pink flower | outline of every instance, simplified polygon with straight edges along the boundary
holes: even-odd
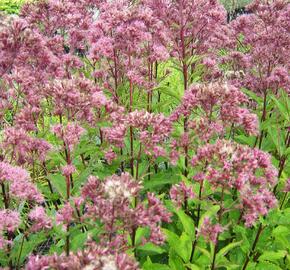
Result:
[[[224,230],[220,224],[213,224],[210,219],[209,217],[205,217],[202,224],[199,233],[198,231],[198,235],[202,235],[205,239],[206,241],[210,241],[216,244],[218,237],[219,234]]]
[[[81,252],[71,253],[69,257],[64,254],[58,255],[56,254],[48,256],[31,256],[28,261],[26,268],[28,270],[38,270],[51,268],[55,269],[88,270],[92,269],[115,270],[138,270],[138,263],[131,257],[124,253],[110,250],[106,247],[99,246],[93,243],[89,243],[85,250]]]
[[[71,203],[66,203],[63,207],[63,208],[58,211],[56,215],[56,220],[57,224],[70,224],[70,223],[73,219],[74,210],[70,204]]]
[[[172,186],[170,190],[170,197],[173,202],[177,204],[178,207],[181,207],[184,203],[185,201],[189,199],[193,199],[195,196],[195,195],[191,187],[186,186],[184,182],[182,182],[178,184]]]
[[[48,217],[45,212],[45,210],[44,208],[39,206],[40,207],[36,207],[32,210],[30,212],[28,216],[32,223],[31,231],[34,232],[45,229],[50,229],[52,226],[51,220]]]
[[[1,216],[0,223],[0,231],[4,231],[6,230],[10,232],[12,232],[16,230],[20,224],[20,220],[19,213],[15,211],[9,210],[0,210],[0,218]]]
[[[62,174],[65,176],[69,176],[73,174],[76,170],[75,166],[71,164],[68,164],[62,167]]]
[[[192,165],[196,168],[200,166],[204,167],[206,163],[206,172],[202,172],[201,178],[208,181],[212,185],[213,189],[217,187],[222,187],[231,190],[236,189],[238,193],[237,195],[240,207],[242,207],[247,226],[251,226],[256,219],[260,216],[266,215],[270,209],[275,207],[276,203],[275,197],[271,190],[275,185],[277,180],[277,171],[271,163],[271,159],[270,155],[260,150],[251,148],[228,141],[223,140],[219,140],[214,144],[207,144],[199,148],[196,155],[193,159]]]
[[[22,200],[26,200],[39,202],[39,203],[43,202],[43,197],[41,193],[37,190],[36,186],[32,183],[26,170],[23,169],[19,167],[14,167],[7,163],[1,162],[0,163],[0,182],[4,182],[5,181],[9,183],[10,185],[10,191],[11,195]]]
[[[85,130],[77,124],[75,123],[68,123],[66,126],[58,125],[53,126],[52,131],[55,133],[57,137],[63,139],[66,145],[69,147],[70,151],[74,150],[73,149],[79,141],[81,136],[84,134]]]
[[[108,149],[110,150],[105,153],[105,158],[108,163],[111,164],[113,160],[117,158],[117,156],[115,152],[111,149]]]

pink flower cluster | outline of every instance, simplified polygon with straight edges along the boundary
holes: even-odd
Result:
[[[46,215],[44,207],[38,206],[33,209],[30,212],[28,216],[32,223],[32,225],[30,229],[33,233],[34,232],[45,229],[49,229],[52,227],[52,223],[49,217]]]
[[[117,125],[112,127],[103,129],[105,136],[111,144],[113,144],[118,147],[122,147],[124,144],[123,142],[128,128],[131,127],[135,129],[139,139],[143,146],[146,154],[151,155],[153,154],[155,157],[160,156],[165,156],[165,151],[161,145],[168,137],[172,129],[172,126],[170,120],[162,114],[158,114],[150,113],[144,110],[140,111],[134,110],[136,111],[131,112],[124,116],[123,121]]]
[[[11,240],[7,240],[3,237],[3,233],[8,232],[8,234],[15,231],[18,227],[19,226],[21,221],[20,220],[19,214],[18,212],[6,209],[4,210],[0,210],[0,214],[1,218],[0,223],[0,249],[4,249],[5,248],[7,244],[11,244]]]
[[[183,182],[180,183],[172,186],[170,190],[170,197],[173,202],[176,203],[177,206],[180,207],[189,199],[191,199],[195,198],[195,195],[193,191],[192,187],[188,186]]]
[[[63,126],[59,124],[54,126],[53,126],[52,130],[58,138],[62,139],[66,147],[68,147],[68,148],[71,152],[73,149],[79,141],[81,136],[82,136],[85,131],[85,130],[76,123],[69,123],[65,126]]]
[[[219,140],[214,144],[208,144],[199,148],[196,155],[192,160],[192,166],[202,168],[206,168],[206,172],[198,173],[197,178],[206,180],[215,188],[222,187],[230,190],[235,188],[238,192],[239,207],[243,209],[243,216],[246,221],[246,226],[251,226],[257,219],[261,215],[266,215],[270,209],[276,206],[276,200],[271,190],[275,185],[277,180],[277,171],[271,163],[270,155],[257,149],[252,149],[246,146],[239,145],[229,141]]]
[[[75,254],[71,253],[70,256],[61,255],[41,256],[31,256],[26,266],[26,270],[37,270],[48,269],[52,268],[58,270],[66,269],[77,270],[91,270],[89,269],[100,270],[108,269],[117,270],[137,270],[139,269],[138,265],[133,258],[124,253],[113,252],[108,249],[100,247],[94,244],[89,244],[86,249]]]
[[[32,183],[26,170],[23,169],[19,167],[14,167],[9,164],[4,162],[0,162],[0,183],[5,183],[9,184],[10,188],[9,192],[10,192],[11,196],[15,197],[16,199],[32,201],[40,203],[44,201],[43,195],[38,191],[36,186]]]
[[[225,82],[213,82],[215,83],[203,84],[193,84],[184,95],[181,105],[175,110],[171,116],[171,119],[175,121],[182,116],[189,117],[194,114],[200,116],[190,120],[189,127],[193,129],[198,135],[206,141],[214,135],[214,133],[223,134],[226,128],[234,124],[243,128],[250,134],[256,135],[258,131],[258,123],[257,116],[253,114],[247,109],[240,106],[247,103],[247,98],[239,89]],[[205,112],[201,117],[197,111],[199,107]]]
[[[230,65],[235,75],[231,78],[235,84],[252,90],[262,95],[269,90],[276,94],[279,88],[283,88],[289,93],[289,60],[290,54],[288,49],[290,45],[289,28],[289,4],[288,0],[268,1],[255,0],[247,7],[251,14],[244,15],[239,17],[227,26],[218,31],[217,36],[214,40],[219,44],[219,47],[227,47],[229,52],[222,61]]]
[[[82,217],[83,220],[89,220],[91,223],[93,220],[100,219],[104,226],[104,233],[102,241],[108,241],[112,247],[120,247],[127,242],[128,233],[130,234],[139,227],[150,227],[150,233],[149,238],[145,241],[150,241],[158,244],[164,241],[164,239],[160,229],[161,222],[170,222],[170,214],[158,199],[152,194],[147,194],[148,203],[146,206],[145,202],[139,202],[135,208],[132,208],[132,203],[134,200],[138,200],[138,194],[141,188],[140,184],[133,180],[131,176],[127,173],[124,173],[120,176],[114,175],[105,179],[104,183],[102,182],[94,176],[89,177],[87,184],[82,188],[82,198],[85,202],[85,207],[86,211]],[[115,233],[118,231],[124,231],[121,235]]]
[[[5,150],[7,156],[11,154],[11,158],[17,162],[17,164],[22,165],[26,163],[32,164],[38,160],[42,162],[45,161],[47,154],[51,149],[51,145],[44,140],[30,136],[24,129],[16,127],[11,127],[4,130],[4,137],[2,143],[2,145]],[[9,157],[6,158],[9,159]]]
[[[222,226],[219,224],[213,224],[210,219],[209,217],[205,217],[202,224],[198,234],[204,237],[206,241],[210,241],[216,244],[218,236],[224,230]]]

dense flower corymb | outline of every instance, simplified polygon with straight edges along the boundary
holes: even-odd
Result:
[[[275,196],[270,190],[275,186],[277,179],[277,171],[271,163],[270,155],[258,149],[254,149],[224,140],[219,140],[214,144],[208,144],[198,149],[196,156],[192,157],[192,166],[206,166],[206,171],[202,176],[198,174],[197,178],[201,177],[209,182],[214,189],[220,187],[228,189],[236,189],[239,194],[240,207],[243,208],[244,218],[248,226],[252,225],[259,216],[267,214],[269,210],[275,206],[276,202]]]

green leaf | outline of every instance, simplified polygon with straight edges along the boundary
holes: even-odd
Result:
[[[240,242],[231,243],[224,247],[218,252],[216,257],[217,259],[217,261],[225,256],[228,252],[237,247],[240,246],[243,241],[238,241]]]
[[[23,234],[19,234],[14,240],[13,248],[11,254],[10,258],[15,262],[17,261],[19,256],[22,242],[23,240],[23,245],[20,258],[20,263],[22,263],[29,255],[31,253],[36,249],[38,245],[39,245],[47,239],[44,233],[45,232],[39,232],[41,233],[34,234],[30,236],[28,240],[24,239],[23,238]]]
[[[180,252],[182,256],[181,256],[185,263],[188,263],[190,260],[192,249],[192,242],[190,236],[184,232],[183,232],[180,238],[180,242],[182,247],[182,252]]]
[[[281,138],[279,132],[278,134],[278,129],[277,127],[269,126],[268,128],[268,132],[270,136],[272,141],[275,145],[276,149],[278,152],[281,157],[282,157],[285,146],[284,142]]]
[[[157,254],[162,254],[166,252],[164,249],[159,246],[155,245],[152,243],[146,243],[146,244],[137,248],[139,250],[143,252],[149,253],[151,254],[152,252],[152,255]]]
[[[154,90],[174,98],[179,102],[181,102],[182,97],[178,94],[179,92],[167,86],[160,86],[154,89]]]
[[[186,267],[192,270],[200,270],[202,269],[198,266],[194,264],[186,264]]]
[[[147,261],[143,264],[142,269],[145,270],[170,270],[170,269],[167,265],[156,263],[152,263],[152,262],[149,257],[147,257]]]
[[[150,180],[145,180],[144,185],[144,189],[147,190],[152,190],[156,191],[157,188],[161,188],[162,186],[170,184],[171,185],[179,182],[179,181],[178,177],[171,171],[170,170],[166,171],[163,171],[159,173],[153,175]]]
[[[180,237],[173,232],[170,231],[166,229],[163,229],[163,231],[166,236],[167,242],[168,242],[170,247],[182,258],[184,262],[188,263],[191,255],[192,246],[192,242],[189,236],[184,232],[182,233],[181,237]]]
[[[135,246],[137,246],[141,244],[142,242],[142,238],[144,238],[148,237],[148,236],[150,232],[149,228],[139,227],[136,232],[135,242]]]
[[[195,238],[195,226],[193,221],[191,217],[186,214],[182,209],[180,209],[175,211],[179,218],[183,226],[185,232],[190,236],[192,242]]]
[[[169,252],[169,265],[171,269],[172,270],[186,270],[186,269],[182,260],[172,248],[171,248]]]
[[[85,243],[87,239],[87,233],[80,233],[78,234],[71,239],[71,244],[70,248],[72,251],[76,251],[82,248],[82,247]]]
[[[244,88],[240,89],[248,96],[259,104],[262,104],[263,103],[263,99],[250,90]]]
[[[259,262],[256,267],[255,270],[281,270],[283,269],[278,266],[272,263],[268,262]]]
[[[197,246],[196,249],[198,250],[204,255],[208,258],[211,259],[211,255],[209,251],[201,247]]]
[[[275,102],[276,106],[281,114],[287,122],[290,122],[289,111],[285,105],[281,102],[273,95],[272,94],[271,99]]]
[[[278,250],[280,251],[264,251],[262,255],[259,257],[259,261],[274,261],[282,259],[286,256],[287,252],[288,251],[282,250]]]
[[[52,185],[58,192],[61,196],[62,198],[66,198],[66,181],[64,177],[60,174],[49,174],[47,177],[50,181]]]

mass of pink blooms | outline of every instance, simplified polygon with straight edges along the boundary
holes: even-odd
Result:
[[[138,259],[138,249],[150,244],[161,246],[167,242],[162,228],[168,228],[176,218],[172,209],[182,209],[190,216],[192,203],[199,210],[192,217],[196,224],[195,238],[217,245],[219,236],[236,222],[251,228],[278,205],[274,190],[282,173],[272,163],[270,154],[260,149],[262,138],[259,127],[266,119],[265,109],[261,119],[253,112],[253,101],[242,91],[245,87],[264,100],[271,95],[278,96],[281,88],[290,94],[290,6],[287,0],[255,0],[247,8],[252,12],[227,23],[225,8],[216,0],[78,0],[38,0],[24,5],[19,16],[8,16],[0,25],[0,123],[1,127],[0,174],[1,195],[0,212],[0,248],[7,256],[7,269],[39,270],[44,269],[69,269],[128,270],[141,269],[141,263]],[[36,246],[22,261],[20,247],[15,260],[10,259],[14,246],[41,232],[58,248],[49,253],[40,251]],[[147,189],[147,185],[164,164],[177,172],[174,177],[179,180],[161,191]],[[174,93],[181,93],[178,100],[170,97],[172,103],[163,103],[162,81],[173,76],[178,71],[179,87],[171,86]],[[202,201],[219,207],[217,214],[200,219]],[[257,138],[258,143],[253,147],[236,142],[234,134],[243,134],[247,137]],[[78,233],[85,235],[83,249],[72,249],[72,237]],[[239,213],[240,218],[226,225],[222,220],[223,213]],[[224,196],[232,196],[232,205],[223,205]],[[282,192],[290,192],[289,179]]]

